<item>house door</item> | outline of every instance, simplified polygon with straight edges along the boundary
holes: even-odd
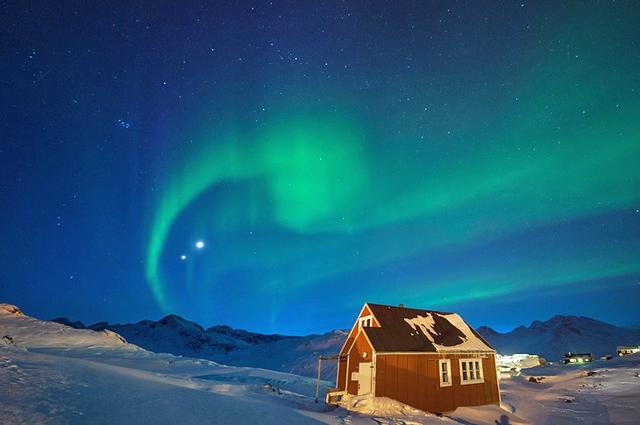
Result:
[[[358,395],[363,395],[371,393],[371,384],[372,366],[372,362],[359,362],[358,377]]]

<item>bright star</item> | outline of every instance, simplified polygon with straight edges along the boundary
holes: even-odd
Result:
[[[187,258],[187,256],[183,254],[183,255],[180,256],[181,261],[182,260],[186,260]]]
[[[195,243],[195,247],[198,249],[200,249],[204,248],[205,244],[204,241],[200,240]]]

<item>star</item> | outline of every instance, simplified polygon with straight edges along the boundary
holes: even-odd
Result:
[[[205,244],[204,242],[205,241],[199,240],[195,243],[195,247],[198,249],[200,249],[204,248]]]

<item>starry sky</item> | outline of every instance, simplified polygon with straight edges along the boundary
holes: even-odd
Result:
[[[42,318],[64,316],[85,321],[130,322],[175,313],[207,326],[222,323],[255,331],[300,334],[349,327],[364,301],[460,312],[470,323],[505,330],[556,314],[585,315],[624,325],[637,324],[640,278],[640,2],[279,1],[265,2],[9,2],[0,5],[0,298]]]

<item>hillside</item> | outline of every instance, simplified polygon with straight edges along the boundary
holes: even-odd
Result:
[[[483,326],[476,329],[479,333],[493,345],[499,353],[504,354],[525,353],[536,354],[550,361],[559,360],[567,351],[580,352],[589,352],[598,357],[607,354],[615,355],[617,345],[625,345],[640,344],[640,330],[619,327],[600,321],[585,317],[557,315],[546,321],[533,321],[529,327],[521,326],[508,333],[499,333],[488,327]]]
[[[378,399],[371,407],[360,401],[354,401],[354,411],[314,402],[315,380],[291,374],[262,369],[226,366],[210,361],[149,352],[125,341],[114,332],[77,329],[50,321],[43,321],[26,316],[15,306],[0,303],[0,420],[1,424],[25,425],[38,424],[152,424],[211,425],[242,424],[348,424],[359,425],[380,423],[439,425],[463,423],[485,425],[493,425],[499,417],[508,417],[513,425],[526,423],[495,405],[465,409],[453,417],[437,417],[386,398]]]
[[[56,322],[79,329],[87,329],[97,331],[109,330],[121,335],[128,341],[151,351],[212,360],[229,365],[259,367],[312,377],[317,375],[317,355],[337,354],[346,337],[346,332],[338,330],[321,335],[309,335],[304,337],[279,335],[275,334],[267,335],[235,329],[228,326],[220,325],[205,329],[196,323],[187,320],[176,315],[169,315],[158,321],[145,320],[132,324],[112,324],[101,322],[87,327],[80,322],[62,318],[52,319]],[[330,382],[335,379],[336,369],[335,362],[324,362],[321,378]]]

